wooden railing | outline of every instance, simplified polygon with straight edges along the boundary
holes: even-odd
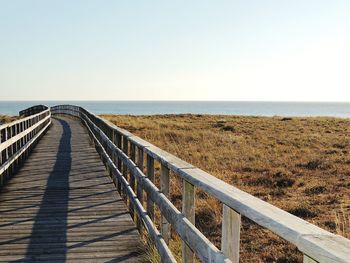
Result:
[[[31,107],[30,107],[26,109],[20,111],[19,114],[22,117],[27,117],[31,115],[33,115],[39,113],[48,109],[48,107],[44,105],[36,105]]]
[[[0,126],[0,187],[8,180],[11,175],[13,175],[27,157],[30,151],[43,133],[44,133],[51,123],[51,115],[50,111],[47,107],[42,111],[35,114]],[[33,112],[30,107],[26,112]]]
[[[245,216],[261,226],[270,230],[296,246],[304,255],[304,262],[350,262],[350,240],[326,231],[230,185],[192,165],[160,149],[125,130],[120,128],[80,107],[67,105],[51,107],[52,114],[67,114],[81,119],[92,138],[100,155],[116,185],[119,192],[126,200],[129,205],[131,213],[141,233],[145,228],[158,250],[163,262],[177,262],[168,247],[170,236],[170,226],[174,229],[183,241],[182,262],[194,262],[194,254],[203,262],[239,262],[239,251],[241,216]],[[222,202],[223,208],[221,250],[214,246],[195,226],[195,188],[199,188]],[[178,210],[168,198],[170,194],[169,172],[173,173],[183,180],[182,211]],[[159,162],[161,167],[160,182],[160,190],[155,186],[155,161]],[[158,205],[161,215],[160,233],[155,224],[154,205]]]

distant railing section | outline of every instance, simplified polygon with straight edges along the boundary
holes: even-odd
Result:
[[[13,175],[27,157],[30,151],[43,133],[44,133],[51,123],[51,115],[50,110],[46,107],[43,111],[9,123],[0,126],[0,186],[4,185],[11,175]],[[34,112],[29,109],[28,111]]]
[[[80,107],[68,105],[62,105],[51,108],[52,114],[66,114],[80,118],[87,128],[103,161],[115,183],[118,190],[129,205],[130,212],[141,233],[145,228],[152,239],[158,250],[163,262],[177,262],[168,246],[170,238],[170,227],[174,229],[181,238],[183,243],[182,254],[182,262],[194,262],[196,256],[203,262],[239,262],[239,251],[241,220],[241,216],[245,216],[260,225],[270,230],[296,246],[304,255],[304,262],[350,262],[350,240],[326,231],[232,186],[180,159],[160,149],[125,130],[120,128]],[[221,250],[214,246],[195,226],[195,188],[201,189],[223,203]],[[169,200],[170,190],[170,171],[183,180],[182,211],[178,210]],[[158,230],[155,223],[154,205],[157,205],[161,213],[160,232]],[[155,184],[155,161],[160,163],[160,190]]]
[[[48,109],[48,107],[44,105],[37,105],[30,107],[19,112],[19,115],[22,117],[26,117],[39,113]]]

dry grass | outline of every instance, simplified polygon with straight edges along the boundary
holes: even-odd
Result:
[[[350,120],[333,118],[293,118],[191,115],[127,116],[104,115],[103,117],[173,154],[199,167],[217,177],[247,192],[332,232],[350,238],[349,216],[350,212]],[[302,259],[294,247],[288,244],[267,230],[260,227],[244,218],[241,237],[241,256],[244,262],[298,262]],[[197,227],[218,246],[220,247],[221,205],[218,201],[199,191],[196,215]],[[181,184],[175,180],[172,184],[172,200],[177,206],[181,199]]]
[[[13,121],[17,119],[19,117],[14,116],[0,115],[0,125],[4,123],[12,122]]]

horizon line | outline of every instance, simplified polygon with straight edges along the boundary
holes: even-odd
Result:
[[[53,100],[49,99],[51,100],[0,100],[0,102],[233,102],[260,103],[258,102],[267,103],[350,103],[350,101],[312,101],[302,100],[298,101],[278,100],[78,100],[80,99],[74,100],[64,100],[56,99],[58,100]]]

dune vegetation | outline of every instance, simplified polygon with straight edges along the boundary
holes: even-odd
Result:
[[[2,115],[0,115],[0,124],[7,123],[15,120],[19,117],[14,116]]]
[[[346,119],[320,117],[314,118],[297,118],[230,116],[192,115],[179,115],[134,116],[124,115],[103,115],[102,117],[167,151],[227,182],[253,195],[331,232],[350,238],[350,120]],[[243,217],[241,237],[241,257],[244,262],[301,262],[302,258],[295,248],[272,233]],[[218,201],[197,190],[196,225],[219,248],[221,232],[221,205]],[[172,178],[172,201],[178,206],[181,201],[181,186],[179,180]],[[171,247],[179,253],[180,241],[173,232],[174,240]]]

